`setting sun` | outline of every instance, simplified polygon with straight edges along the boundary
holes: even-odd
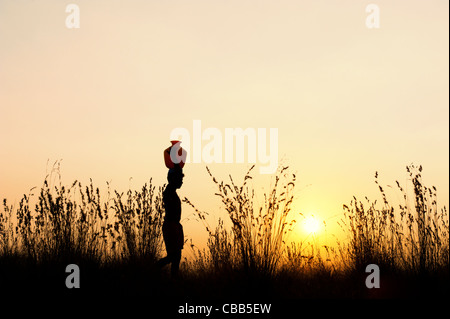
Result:
[[[314,216],[310,216],[304,221],[303,226],[304,231],[308,234],[313,234],[317,233],[320,229],[320,224],[319,220],[315,217]]]

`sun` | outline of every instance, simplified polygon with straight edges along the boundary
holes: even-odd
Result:
[[[320,230],[320,223],[318,219],[313,216],[309,216],[311,217],[306,218],[303,224],[303,228],[306,233],[309,234],[315,234],[319,232]]]

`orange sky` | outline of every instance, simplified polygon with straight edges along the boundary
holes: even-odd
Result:
[[[379,170],[382,183],[394,184],[395,180],[405,183],[407,177],[405,166],[413,162],[424,165],[425,184],[438,186],[440,202],[448,206],[449,176],[448,1],[375,1],[333,0],[321,1],[216,0],[126,1],[22,1],[0,0],[0,197],[6,197],[13,202],[34,186],[40,186],[45,176],[47,163],[62,159],[63,180],[68,184],[77,179],[86,184],[91,177],[97,186],[106,187],[106,180],[116,189],[138,188],[152,176],[157,185],[164,184],[166,173],[161,151],[169,145],[169,135],[174,128],[183,127],[192,130],[193,120],[201,120],[203,128],[278,128],[278,152],[280,162],[289,165],[298,177],[295,211],[307,214],[317,214],[328,220],[341,213],[342,204],[350,202],[352,195],[376,197],[377,189],[373,181],[374,172]],[[179,195],[187,197],[202,210],[210,211],[212,220],[223,217],[204,163],[190,163],[185,168],[186,179]],[[209,164],[216,177],[226,178],[230,172],[236,178],[243,176],[250,164]],[[380,29],[367,29],[365,8],[370,2],[380,6]],[[67,29],[65,6],[73,2],[80,7],[80,29]],[[186,235],[200,245],[204,238],[199,223],[190,218],[184,221]],[[267,184],[271,176],[263,175],[254,180],[255,189]],[[192,216],[192,211],[185,207],[184,217]]]

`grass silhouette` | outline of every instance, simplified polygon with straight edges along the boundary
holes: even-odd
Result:
[[[254,190],[248,185],[253,167],[246,174],[241,185],[237,185],[231,176],[229,182],[218,181],[208,170],[225,210],[224,218],[212,227],[207,223],[207,213],[200,211],[187,197],[183,201],[194,209],[208,232],[207,247],[204,251],[191,246],[194,257],[181,264],[181,277],[175,282],[163,271],[156,269],[155,262],[165,253],[161,230],[164,214],[162,199],[162,187],[152,186],[152,179],[139,190],[122,193],[111,191],[109,183],[105,199],[100,196],[100,190],[91,183],[84,187],[77,180],[69,187],[62,186],[57,166],[54,172],[46,178],[41,188],[35,206],[31,206],[31,195],[24,195],[16,208],[4,199],[0,217],[0,287],[5,290],[30,291],[44,288],[55,291],[68,291],[63,282],[67,274],[63,271],[68,264],[76,264],[81,268],[83,289],[93,291],[119,291],[123,293],[142,293],[153,298],[243,298],[248,296],[270,298],[395,298],[448,296],[449,244],[449,222],[446,208],[438,209],[435,188],[424,186],[421,179],[422,167],[407,166],[412,186],[410,195],[397,181],[397,190],[402,196],[403,202],[394,206],[390,204],[376,172],[375,181],[380,190],[381,202],[353,198],[348,205],[344,205],[340,224],[348,238],[337,242],[336,248],[315,246],[304,242],[288,243],[288,235],[295,224],[290,215],[296,178],[287,168],[280,168],[269,192],[265,194],[261,206],[256,203]],[[374,263],[382,270],[380,290],[365,288],[365,266]]]

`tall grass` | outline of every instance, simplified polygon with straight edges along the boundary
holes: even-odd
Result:
[[[430,189],[422,184],[422,167],[411,165],[406,168],[409,175],[412,188],[412,194],[408,194],[405,187],[396,182],[398,190],[402,195],[402,201],[396,206],[390,205],[385,190],[378,182],[378,173],[375,174],[375,181],[378,186],[383,202],[371,201],[366,197],[364,201],[359,201],[354,197],[349,206],[344,205],[344,218],[341,225],[349,236],[349,241],[343,252],[350,266],[356,269],[360,269],[371,263],[382,265],[388,269],[424,275],[437,271],[448,269],[449,261],[449,222],[446,207],[438,211],[436,189],[433,185]]]
[[[126,199],[123,199],[124,194],[115,192],[116,197],[113,200],[114,205],[110,208],[114,211],[115,217],[114,226],[109,228],[111,236],[112,250],[116,256],[118,251],[121,258],[132,259],[146,259],[150,261],[154,261],[160,256],[162,249],[162,230],[163,216],[162,187],[158,187],[158,193],[156,193],[156,188],[152,184],[151,178],[149,184],[145,184],[140,191],[136,191],[133,193],[130,189],[127,193]],[[115,244],[119,242],[119,249]]]
[[[393,191],[402,195],[399,203],[392,204],[376,173],[375,182],[380,192],[380,200],[358,200],[355,196],[348,205],[344,205],[340,224],[347,236],[346,240],[337,241],[337,249],[303,242],[289,243],[289,234],[294,224],[292,208],[296,178],[286,167],[279,169],[268,192],[258,201],[251,183],[253,166],[238,184],[230,175],[228,181],[218,181],[208,168],[206,168],[224,208],[216,225],[208,225],[208,213],[201,211],[185,197],[183,201],[194,209],[208,233],[206,249],[200,251],[193,246],[194,257],[182,266],[185,282],[181,289],[197,295],[214,294],[223,287],[233,296],[247,283],[253,284],[252,292],[285,294],[289,296],[360,296],[360,290],[356,290],[354,272],[363,273],[366,266],[372,263],[378,264],[384,273],[390,272],[416,278],[432,275],[446,287],[448,282],[449,256],[449,222],[446,208],[438,209],[436,188],[423,186],[422,167],[407,166],[409,185],[398,185]],[[156,270],[152,266],[164,248],[161,231],[164,214],[162,199],[162,187],[153,187],[151,178],[140,190],[123,192],[111,191],[109,183],[105,196],[91,182],[87,187],[76,181],[66,188],[62,183],[57,168],[44,182],[36,198],[32,194],[24,195],[17,206],[11,205],[4,198],[0,216],[0,284],[8,281],[10,270],[18,266],[27,271],[52,265],[88,264],[108,279],[119,280],[118,285],[131,285],[127,282],[132,279],[136,286],[156,285],[155,294],[173,294],[158,277],[152,277]],[[108,274],[121,271],[120,277]],[[358,288],[364,287],[364,280],[360,280]]]
[[[214,231],[205,223],[209,236],[208,241],[208,252],[213,269],[220,272],[227,270],[242,270],[248,275],[270,276],[274,274],[283,255],[286,243],[285,239],[293,224],[288,218],[291,211],[291,206],[293,199],[293,191],[295,184],[295,176],[287,173],[287,167],[281,168],[275,177],[274,185],[269,193],[264,193],[264,205],[258,206],[255,202],[255,195],[254,190],[249,188],[248,181],[252,179],[251,172],[254,167],[253,165],[245,176],[241,185],[237,185],[230,175],[228,183],[218,181],[207,167],[208,173],[219,191],[215,194],[220,197],[226,211],[226,215],[231,223],[231,229],[227,231],[221,219]],[[201,220],[205,221],[205,214],[196,208],[186,197],[185,202],[194,208]]]
[[[89,186],[83,187],[77,180],[68,188],[62,185],[49,186],[53,178],[50,174],[45,180],[33,208],[30,203],[33,195],[24,195],[17,208],[8,204],[7,200],[3,199],[3,211],[0,211],[0,258],[7,256],[14,256],[27,259],[37,264],[54,263],[68,263],[74,260],[88,261],[101,265],[110,261],[140,259],[154,260],[158,258],[162,249],[161,228],[163,215],[162,198],[162,188],[156,189],[151,180],[143,186],[140,191],[129,191],[125,194],[115,191],[112,197],[108,184],[107,198],[102,200],[99,188],[94,188],[92,179]]]

